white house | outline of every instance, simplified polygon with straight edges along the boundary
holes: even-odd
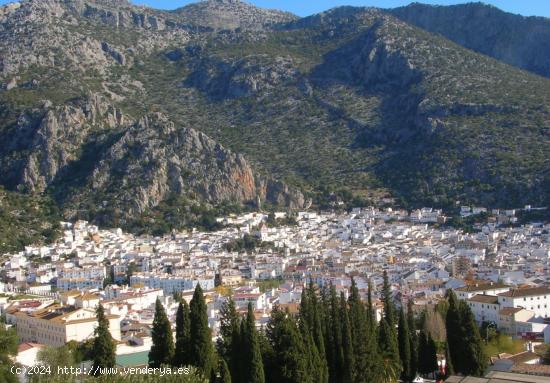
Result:
[[[550,288],[542,287],[536,287],[530,288],[515,289],[504,292],[498,294],[498,300],[501,307],[515,307],[513,308],[521,307],[534,312],[536,316],[546,318],[550,316]]]
[[[486,295],[478,294],[466,300],[467,303],[471,309],[477,322],[479,323],[488,322],[497,324],[499,320],[499,314],[500,308],[498,300],[498,296],[494,295]]]

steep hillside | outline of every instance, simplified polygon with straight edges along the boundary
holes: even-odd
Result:
[[[295,20],[297,17],[289,13],[276,10],[261,9],[253,6],[240,0],[208,0],[194,3],[175,10],[174,13],[183,19],[187,25],[203,30],[229,30],[241,28],[242,29],[261,30],[278,24]]]
[[[36,196],[29,196],[7,191],[0,187],[0,255],[9,252],[17,251],[28,245],[46,243],[54,240],[59,236],[60,232],[59,222],[61,218],[60,213],[54,203],[54,202],[47,198]]]
[[[132,6],[127,1],[71,0],[29,0],[20,5],[1,8],[0,29],[1,78],[0,116],[0,183],[10,189],[53,196],[67,218],[83,217],[105,225],[119,224],[136,230],[160,233],[187,225],[211,226],[214,209],[228,211],[256,205],[301,208],[311,202],[325,208],[338,197],[355,206],[391,193],[407,206],[454,206],[456,200],[502,207],[527,203],[544,205],[550,203],[550,116],[550,81],[473,51],[403,21],[378,9],[343,7],[302,19],[283,13],[262,10],[237,1],[206,1],[170,12]]]
[[[543,76],[550,77],[550,19],[541,17],[525,17],[504,12],[495,7],[481,3],[473,3],[450,6],[431,6],[418,3],[414,3],[408,6],[397,8],[390,12],[396,16],[407,22],[420,27],[430,32],[440,34],[453,41],[468,48],[521,68]]]

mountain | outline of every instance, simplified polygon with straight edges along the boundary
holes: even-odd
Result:
[[[543,76],[550,77],[550,19],[542,17],[525,17],[504,12],[495,7],[481,3],[473,3],[449,6],[436,6],[414,3],[408,6],[392,9],[392,14],[407,22],[431,32],[439,34],[463,46],[507,63]]]
[[[351,206],[374,202],[390,194],[408,207],[425,205],[452,207],[457,200],[491,206],[548,205],[549,193],[550,81],[472,50],[399,19],[390,12],[372,8],[341,7],[302,19],[277,11],[268,11],[237,1],[205,1],[170,12],[135,6],[123,0],[29,0],[0,10],[0,167],[0,184],[15,192],[53,197],[67,219],[85,218],[104,225],[120,225],[135,231],[164,232],[187,225],[213,226],[212,214],[256,206],[298,209],[313,203],[316,207],[331,207],[339,198]]]
[[[278,24],[292,21],[298,18],[290,13],[274,10],[261,9],[239,0],[207,0],[202,2],[193,3],[181,8],[175,10],[174,13],[183,19],[189,25],[201,30],[232,30],[236,29],[261,30]]]

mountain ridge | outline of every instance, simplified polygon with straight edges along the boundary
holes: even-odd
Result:
[[[390,194],[406,207],[427,205],[452,208],[456,201],[499,207],[549,204],[550,81],[475,51],[395,17],[391,12],[374,8],[342,7],[305,18],[276,14],[239,2],[201,2],[177,13],[97,0],[28,0],[16,9],[0,12],[1,61],[0,124],[0,183],[13,191],[53,196],[67,218],[85,218],[104,225],[120,225],[142,231],[153,225],[158,233],[201,222],[211,224],[199,215],[221,209],[253,207],[300,209],[312,203],[318,208],[332,208],[340,199],[348,206],[371,204]],[[198,24],[193,10],[211,12],[212,20]],[[219,6],[231,8],[220,17]]]

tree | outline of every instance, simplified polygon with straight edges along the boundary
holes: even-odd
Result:
[[[223,304],[220,311],[220,331],[219,329],[220,336],[217,341],[217,350],[220,357],[222,357],[230,368],[232,374],[233,380],[237,381],[232,360],[232,355],[234,346],[233,343],[239,341],[240,335],[240,320],[234,301],[229,297]]]
[[[173,336],[170,321],[169,321],[164,308],[158,297],[155,304],[155,312],[152,330],[152,346],[149,353],[149,367],[160,367],[163,365],[171,364],[174,359],[174,347]]]
[[[307,288],[303,290],[300,306],[300,320],[299,324],[302,337],[306,345],[310,367],[317,383],[328,383],[328,368],[326,358],[326,352],[324,344],[324,340],[323,327],[321,323],[321,317],[322,311],[318,301],[316,292],[312,281],[311,280]]]
[[[284,383],[313,383],[311,376],[308,375],[308,364],[305,355],[306,351],[295,321],[286,313],[275,307],[272,311],[272,315],[267,327],[267,334],[270,344],[273,349],[273,368],[270,373],[272,374],[271,379],[273,382]]]
[[[488,360],[483,343],[483,341],[479,333],[479,329],[476,324],[474,316],[470,308],[465,301],[461,301],[459,309],[461,321],[461,327],[460,331],[463,337],[464,357],[465,362],[460,372],[465,375],[482,376],[484,375],[487,368]]]
[[[419,359],[419,372],[424,375],[432,374],[437,368],[437,361],[435,353],[435,350],[432,350],[432,344],[433,340],[425,330],[421,330],[419,336],[419,355],[422,355]]]
[[[352,343],[354,356],[354,362],[353,381],[357,383],[362,383],[373,382],[379,380],[381,373],[380,369],[381,363],[380,355],[374,331],[375,324],[371,322],[373,320],[373,315],[361,300],[355,280],[353,278],[348,301]]]
[[[342,330],[339,300],[337,296],[335,287],[331,284],[328,308],[329,313],[328,316],[328,325],[329,327],[327,331],[328,341],[326,342],[328,350],[329,360],[328,358],[329,368],[329,378],[331,383],[340,383],[343,376],[344,364],[344,358],[342,342]]]
[[[10,368],[13,364],[11,357],[17,354],[18,341],[17,334],[14,327],[7,329],[3,321],[0,321],[0,382],[11,383],[18,383],[19,381],[18,376],[11,373]]]
[[[447,378],[452,375],[454,374],[454,369],[450,355],[450,353],[448,344],[447,342],[445,349],[445,361],[446,359],[445,368],[445,378]]]
[[[415,322],[413,308],[413,301],[409,299],[407,314],[407,321],[410,334],[410,367],[410,376],[414,379],[416,376],[418,369],[418,339]]]
[[[226,361],[222,358],[219,359],[219,364],[218,368],[219,372],[218,376],[216,380],[216,383],[231,383],[232,381],[230,372]]]
[[[350,324],[347,304],[343,293],[342,291],[340,298],[340,312],[341,316],[340,321],[342,328],[341,333],[343,357],[342,382],[345,383],[351,383],[353,379],[355,371],[354,351],[353,348]]]
[[[190,314],[191,324],[190,328],[191,346],[191,354],[190,363],[195,366],[203,373],[205,377],[210,377],[215,365],[215,356],[211,336],[211,332],[208,325],[207,307],[201,286],[197,283],[190,305]]]
[[[42,365],[51,367],[52,374],[57,374],[58,367],[68,367],[76,365],[75,358],[72,352],[69,347],[67,345],[59,347],[53,347],[49,346],[42,349],[38,352],[37,359]]]
[[[467,375],[483,376],[487,367],[488,359],[485,353],[481,337],[473,315],[469,306],[463,301],[459,301],[453,291],[448,292],[448,300],[449,304],[446,321],[446,332],[451,364],[456,372]]]
[[[255,322],[254,313],[251,302],[248,305],[248,310],[245,323],[245,331],[243,335],[244,347],[242,351],[245,356],[246,367],[245,382],[250,383],[264,383],[265,379],[262,359]]]
[[[190,360],[190,317],[189,306],[185,300],[181,300],[179,304],[176,316],[176,339],[173,365],[181,367],[189,364]]]
[[[96,375],[101,373],[99,369],[106,368],[112,368],[116,366],[115,349],[115,345],[109,329],[109,322],[105,315],[103,306],[99,304],[96,310],[96,314],[98,326],[95,330],[95,336],[92,347],[93,357],[93,367]]]
[[[411,368],[411,343],[409,330],[407,321],[405,317],[404,309],[401,309],[399,315],[398,339],[400,358],[402,365],[402,372],[401,376],[403,381],[411,381],[415,378]]]
[[[382,296],[384,307],[384,315],[380,324],[378,337],[380,350],[385,360],[385,367],[388,371],[392,371],[399,376],[401,371],[398,342],[397,337],[395,311],[392,299],[391,290],[387,273],[385,270],[383,277],[384,278]]]

